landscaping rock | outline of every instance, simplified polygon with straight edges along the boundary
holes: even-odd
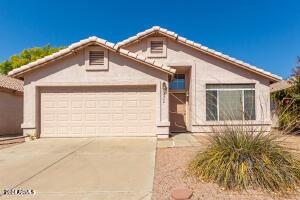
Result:
[[[174,189],[171,193],[171,197],[175,200],[186,200],[190,199],[193,193],[190,189],[184,188],[178,188]]]

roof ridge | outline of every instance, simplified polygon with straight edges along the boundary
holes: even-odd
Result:
[[[161,32],[161,33],[178,41],[187,45],[191,46],[200,50],[221,58],[227,61],[232,62],[238,65],[241,65],[245,67],[266,75],[273,78],[274,79],[278,80],[282,80],[282,77],[279,76],[271,73],[271,72],[266,71],[256,66],[250,64],[238,59],[232,57],[226,54],[224,54],[218,51],[208,48],[208,47],[196,42],[187,39],[187,38],[180,36],[176,33],[168,30],[169,29],[162,28],[159,26],[154,26],[150,28],[138,33],[137,34],[117,43],[120,47],[124,46],[141,38],[153,33],[155,31]]]
[[[142,56],[124,49],[120,48],[120,45],[112,43],[108,41],[95,36],[92,36],[87,38],[71,44],[66,48],[52,54],[44,57],[32,62],[15,69],[14,69],[8,73],[9,76],[14,77],[15,77],[23,72],[28,70],[39,65],[41,65],[54,60],[62,56],[68,55],[78,48],[79,48],[83,46],[92,42],[94,42],[108,49],[112,50],[130,58],[144,63],[145,64],[150,65],[154,67],[163,71],[165,71],[171,74],[175,73],[176,70],[156,61],[150,60]]]

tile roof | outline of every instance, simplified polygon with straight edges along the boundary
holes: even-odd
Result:
[[[289,80],[283,80],[278,82],[277,82],[270,85],[270,91],[271,93],[282,90],[289,88],[293,86]]]
[[[108,49],[116,52],[123,56],[127,57],[147,65],[153,67],[170,74],[174,74],[176,70],[165,65],[157,61],[151,60],[143,56],[142,56],[121,48],[118,44],[114,44],[105,40],[102,39],[95,36],[93,36],[88,38],[72,44],[66,48],[59,51],[43,58],[37,60],[14,70],[10,71],[8,75],[13,77],[17,77],[25,72],[26,72],[34,68],[55,60],[57,59],[73,53],[74,51],[84,47],[91,44],[96,44]]]
[[[159,26],[155,26],[151,28],[139,33],[136,35],[117,43],[120,47],[125,46],[154,33],[159,33],[175,40],[186,45],[190,46],[203,52],[207,54],[209,54],[236,65],[242,67],[251,71],[265,76],[273,80],[274,81],[278,81],[282,79],[281,77],[266,71],[257,67],[244,62],[240,60],[234,58],[222,53],[209,48],[193,41],[192,41],[180,36],[176,33],[160,27]]]
[[[0,74],[0,87],[13,90],[21,92],[23,92],[23,81],[3,75]]]

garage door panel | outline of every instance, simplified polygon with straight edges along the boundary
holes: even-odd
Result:
[[[55,127],[48,126],[44,128],[43,129],[43,134],[49,134],[56,133],[57,132],[57,128]]]
[[[130,121],[129,122],[131,121],[136,122],[138,119],[138,114],[136,113],[127,113],[126,116],[126,121]]]
[[[138,101],[135,99],[133,98],[126,101],[126,107],[131,108],[136,108],[138,105]]]
[[[99,99],[97,102],[97,106],[98,108],[102,108],[106,109],[107,107],[111,107],[111,103],[109,99],[106,99],[106,101],[103,97],[103,99]]]
[[[68,114],[64,112],[65,113],[57,113],[57,120],[63,122],[69,121],[69,115]]]
[[[84,108],[89,109],[93,109],[97,107],[97,100],[95,99],[96,100],[92,100],[88,99],[87,101],[86,99],[86,107]]]
[[[134,135],[138,134],[138,130],[137,127],[128,127],[126,131],[129,135]]]
[[[101,88],[91,87],[92,88],[85,87],[83,88],[43,88],[41,91],[41,136],[49,137],[88,136],[133,136],[154,135],[156,130],[155,123],[155,87],[105,87]]]
[[[71,107],[74,108],[81,108],[84,106],[82,105],[83,103],[81,99],[77,99],[79,100],[75,100],[71,102]]]
[[[112,118],[112,114],[110,113],[98,113],[97,116],[98,123],[99,121],[100,123],[103,122],[110,122]]]
[[[85,117],[86,124],[87,123],[91,122],[92,123],[97,122],[97,114],[95,113],[89,113],[85,114],[86,119]]]
[[[71,129],[72,134],[79,135],[84,135],[83,131],[83,127],[81,126],[77,126],[79,125],[75,126],[72,126]]]
[[[69,101],[66,99],[61,99],[58,103],[57,101],[57,106],[55,107],[59,108],[63,108],[61,109],[65,108],[69,108]]]
[[[57,127],[57,133],[63,135],[67,135],[69,132],[69,127],[67,126],[61,126]]]
[[[71,121],[74,122],[80,122],[84,120],[83,118],[83,114],[79,112],[77,113],[72,113],[71,116]]]
[[[97,127],[95,126],[96,127],[90,126],[92,127],[86,126],[85,131],[85,133],[89,133],[91,135],[95,135],[96,137],[97,133]]]
[[[56,122],[57,120],[57,118],[56,113],[45,113],[43,119],[42,120],[46,122],[51,122],[52,121]]]
[[[110,126],[108,125],[105,126],[105,125],[101,126],[98,126],[96,131],[96,135],[103,136],[104,136],[108,133],[110,133]]]

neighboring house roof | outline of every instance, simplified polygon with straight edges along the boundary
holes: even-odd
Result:
[[[136,35],[117,43],[120,47],[129,45],[139,40],[155,33],[158,33],[168,37],[193,48],[199,50],[204,53],[208,54],[223,60],[230,63],[248,70],[266,77],[276,82],[282,79],[281,77],[266,71],[255,66],[249,64],[242,61],[229,56],[222,53],[209,48],[193,41],[187,39],[178,35],[178,34],[158,26],[155,26],[151,28],[139,33]]]
[[[281,81],[270,85],[270,91],[271,93],[282,90],[286,89],[291,87],[293,85],[288,81],[290,80],[283,80]]]
[[[130,52],[127,50],[120,48],[119,45],[111,43],[95,36],[88,38],[72,44],[66,48],[59,51],[43,58],[37,60],[14,70],[10,71],[8,75],[14,77],[19,77],[24,73],[53,61],[74,53],[74,51],[78,50],[92,44],[95,44],[103,47],[118,53],[123,56],[127,57],[134,60],[162,71],[170,74],[174,74],[176,70],[165,65],[157,61],[153,60],[151,60],[143,56]]]
[[[0,87],[16,91],[23,92],[23,81],[22,81],[18,79],[12,78],[4,75],[0,75]]]

